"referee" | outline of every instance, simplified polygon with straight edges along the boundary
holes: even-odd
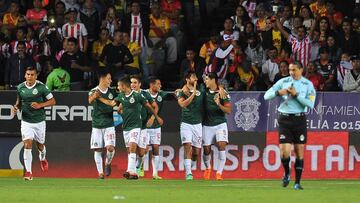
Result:
[[[307,108],[314,108],[316,92],[311,81],[302,76],[303,70],[303,65],[297,61],[289,65],[289,70],[290,76],[282,79],[277,82],[265,93],[264,98],[265,100],[269,100],[279,96],[283,99],[278,109],[279,115],[278,124],[279,122],[279,137],[281,161],[285,171],[282,181],[282,186],[287,187],[290,181],[290,157],[292,144],[294,144],[294,148],[296,157],[295,166],[295,173],[296,175],[294,189],[299,190],[303,189],[300,183],[301,176],[304,164],[303,157],[304,159],[304,148],[307,138],[306,114]]]

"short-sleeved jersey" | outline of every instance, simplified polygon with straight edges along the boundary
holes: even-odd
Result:
[[[61,68],[55,68],[48,76],[46,82],[47,87],[51,90],[60,91],[70,91],[70,74],[65,70]]]
[[[167,95],[167,93],[163,91],[158,92],[157,94],[153,95],[148,91],[150,90],[147,90],[151,96],[153,100],[157,103],[158,107],[158,114],[160,113],[163,105],[164,99]],[[157,122],[156,118],[152,126],[148,128],[152,129],[155,129],[161,127],[161,125]],[[151,113],[148,109],[147,108],[148,113]]]
[[[182,109],[181,122],[187,123],[190,124],[197,124],[202,123],[203,109],[203,103],[205,90],[204,86],[199,86],[201,87],[197,90],[196,95],[192,101],[187,107],[183,108]],[[188,96],[182,91],[181,91],[177,93],[177,97],[178,99],[182,97],[186,100],[190,95]],[[193,90],[189,92],[192,94]]]
[[[215,126],[226,122],[226,118],[225,114],[215,102],[214,99],[218,96],[218,92],[207,89],[206,91],[205,100],[205,105],[204,120],[203,124],[206,126]],[[230,97],[228,94],[227,96],[224,100],[220,98],[220,103],[223,105],[230,102]]]
[[[152,114],[146,107],[142,107],[141,112],[142,125],[142,129],[145,129],[146,128],[146,124],[148,120],[151,116]],[[148,91],[144,90],[139,90],[141,91],[141,95],[151,104],[153,101],[153,99]]]
[[[38,81],[36,81],[34,85],[31,87],[27,86],[25,81],[17,86],[17,93],[21,104],[22,120],[29,123],[38,123],[44,121],[45,121],[45,113],[44,108],[39,109],[35,109],[31,107],[31,103],[35,102],[40,103],[42,103],[53,98],[53,96],[51,92],[42,82]]]
[[[92,127],[95,128],[101,129],[110,127],[114,126],[113,113],[113,107],[107,105],[101,102],[101,101],[97,99],[95,100],[94,100],[92,104],[93,108],[92,115]],[[96,90],[99,90],[101,94],[100,96],[105,99],[109,100],[113,100],[117,95],[116,91],[112,88],[108,88],[105,92],[103,92],[97,87],[96,87],[90,91],[89,95],[93,94]]]
[[[125,131],[129,131],[135,128],[141,128],[142,126],[141,111],[143,107],[147,101],[145,97],[141,94],[134,91],[133,91],[128,95],[126,95],[122,92],[114,99],[122,104],[123,130]]]

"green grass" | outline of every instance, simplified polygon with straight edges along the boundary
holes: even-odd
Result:
[[[221,182],[196,180],[189,182],[181,180],[162,180],[158,181],[148,180],[134,180],[130,181],[123,179],[108,179],[104,180],[90,179],[62,179],[36,178],[32,181],[25,181],[20,178],[0,178],[0,203],[7,203],[19,202],[54,203],[62,202],[71,203],[82,202],[87,203],[94,202],[98,203],[107,202],[141,202],[145,203],[150,202],[215,202],[219,203],[252,202],[262,202],[277,203],[284,202],[288,203],[297,202],[333,203],[344,202],[352,202],[356,203],[360,202],[360,181],[311,181],[305,180],[302,184],[305,189],[302,191],[296,191],[292,188],[293,182],[286,188],[280,187],[280,181],[226,180]]]

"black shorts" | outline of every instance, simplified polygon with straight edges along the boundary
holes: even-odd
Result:
[[[306,116],[304,115],[284,115],[280,114],[278,119],[279,127],[278,132],[279,130],[279,143],[281,144],[285,143],[302,144],[306,144],[307,138],[307,129]]]

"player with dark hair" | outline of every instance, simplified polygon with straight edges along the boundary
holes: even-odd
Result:
[[[279,130],[280,153],[281,159],[285,172],[282,182],[283,187],[287,187],[290,181],[290,165],[289,167],[292,144],[294,144],[294,148],[296,157],[295,166],[295,173],[296,175],[294,189],[299,190],[303,189],[300,183],[300,181],[304,165],[304,149],[307,139],[307,126],[305,112],[307,112],[308,108],[314,108],[316,93],[312,82],[302,76],[303,71],[304,69],[301,63],[297,61],[289,65],[289,70],[290,76],[279,80],[266,92],[264,96],[265,100],[269,100],[274,98],[280,96],[283,100],[278,109],[279,115],[278,121],[279,125],[278,132]]]
[[[21,112],[21,132],[22,138],[24,145],[24,155],[23,153],[25,169],[24,180],[33,180],[32,171],[32,148],[33,140],[35,140],[37,147],[39,151],[39,157],[41,166],[41,170],[44,172],[48,170],[48,162],[46,158],[45,135],[46,128],[44,107],[53,106],[56,102],[51,92],[44,84],[37,80],[37,71],[35,67],[28,67],[25,72],[25,77],[26,81],[22,83],[17,86],[17,99],[15,104],[12,109],[13,114],[16,114],[19,109]]]
[[[110,87],[112,81],[110,73],[107,71],[103,70],[98,73],[99,82],[98,86],[92,89],[89,93],[88,102],[92,105],[94,109],[92,112],[92,130],[91,137],[90,146],[94,151],[94,159],[97,167],[98,175],[100,179],[104,179],[103,163],[103,159],[102,154],[103,148],[106,148],[105,173],[106,176],[110,176],[111,172],[111,162],[114,156],[115,152],[116,135],[115,130],[113,116],[113,108],[117,103],[113,100],[117,95],[116,91]],[[112,101],[109,106],[103,101],[104,99]]]

